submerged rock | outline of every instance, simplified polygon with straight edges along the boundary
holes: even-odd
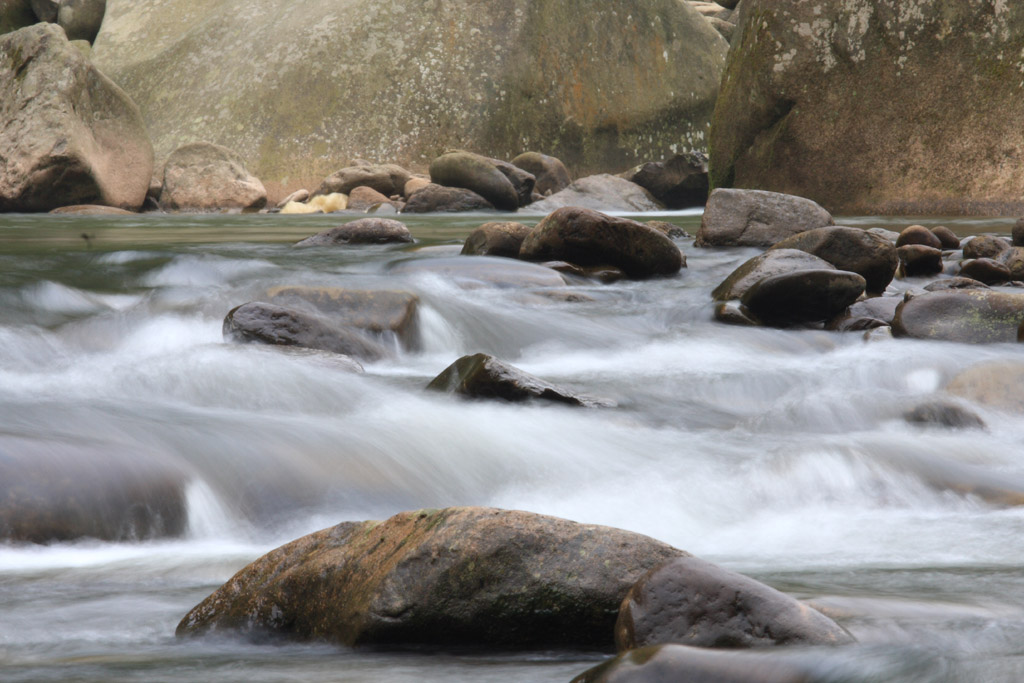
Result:
[[[0,437],[0,539],[7,541],[42,543],[65,542],[83,538],[93,538],[108,541],[136,541],[182,535],[186,530],[188,515],[185,489],[188,481],[187,472],[164,454],[141,452],[116,444],[72,444],[59,440],[40,440],[4,435]]]
[[[467,289],[482,287],[517,288],[545,288],[554,287],[561,288],[566,285],[566,281],[559,273],[539,265],[501,257],[483,256],[460,256],[447,258],[418,258],[394,262],[388,269],[389,273],[397,275],[422,275],[439,277],[453,282],[460,287]]]
[[[259,209],[266,205],[267,193],[260,180],[248,172],[241,157],[225,147],[205,142],[188,144],[172,152],[165,165],[161,204],[166,209],[173,210],[212,211],[222,209]]]
[[[483,197],[472,191],[464,188],[446,187],[433,183],[429,183],[408,196],[403,212],[410,213],[458,212],[495,210],[495,206]]]
[[[523,241],[533,228],[517,222],[489,222],[480,226],[470,233],[465,242],[461,252],[463,255],[498,256],[512,258],[517,258]]]
[[[902,418],[910,423],[926,425],[934,425],[954,429],[984,429],[986,425],[982,419],[975,413],[957,404],[946,401],[933,401],[918,405],[913,409],[904,413]]]
[[[344,523],[288,543],[250,564],[185,616],[176,629],[179,636],[233,631],[256,636],[270,634],[298,640],[322,640],[348,645],[429,645],[501,648],[610,648],[617,608],[632,584],[647,570],[685,552],[638,534],[523,512],[481,508],[451,508],[400,513],[384,522]]]
[[[573,679],[572,683],[702,683],[830,683],[836,679],[826,674],[818,675],[810,661],[768,655],[763,653],[714,650],[670,644],[632,650],[587,671]]]
[[[870,294],[883,292],[893,278],[899,263],[898,251],[888,240],[858,228],[831,226],[805,231],[776,243],[771,249],[795,249],[815,255],[827,261],[838,269],[857,273],[864,277]]]
[[[968,343],[987,343],[1014,342],[1018,340],[1017,331],[1024,318],[1024,294],[1003,292],[985,289],[973,290],[935,291],[911,298],[898,306],[893,323],[893,333],[897,336]]]
[[[429,383],[426,389],[456,394],[470,398],[500,399],[515,402],[537,399],[579,406],[593,407],[607,403],[579,395],[524,372],[487,354],[480,353],[470,356],[462,356]]]
[[[622,603],[615,629],[616,647],[621,651],[652,645],[675,643],[701,647],[742,648],[782,645],[836,645],[854,642],[853,638],[830,618],[767,585],[694,557],[680,557],[650,571],[635,584]]]
[[[724,246],[746,246],[769,247],[793,235],[809,230],[834,225],[834,220],[826,210],[811,200],[800,197],[772,192],[718,188],[713,191],[708,200],[694,246],[701,247]]]
[[[225,318],[223,325],[223,335],[226,341],[242,343],[258,343],[283,346],[295,346],[332,352],[370,361],[378,360],[389,355],[388,349],[383,345],[371,339],[359,329],[338,324],[323,316],[303,310],[261,302],[250,302],[231,310]],[[362,370],[355,362],[353,370]]]
[[[659,231],[636,221],[610,216],[586,208],[568,207],[554,211],[543,219],[524,239],[520,252],[520,258],[537,261],[563,260],[582,266],[612,265],[622,269],[629,276],[635,278],[676,274],[683,265],[682,254],[674,242]]]
[[[645,189],[637,184],[616,176],[604,174],[580,178],[572,183],[566,188],[530,206],[530,211],[548,212],[565,207],[581,207],[599,211],[643,212],[660,210],[664,207]]]
[[[0,212],[39,212],[73,204],[101,204],[132,210],[142,207],[153,171],[153,153],[139,109],[120,88],[100,72],[68,41],[62,29],[52,24],[40,23],[0,36],[0,156]]]
[[[283,286],[268,289],[267,296],[270,303],[293,308],[308,307],[340,325],[358,328],[382,337],[397,339],[407,349],[414,350],[420,348],[419,297],[409,292],[382,290],[361,290],[323,287]]]
[[[564,164],[558,158],[535,152],[525,152],[515,157],[511,163],[521,169],[534,176],[535,180],[534,190],[542,196],[547,196],[558,192],[569,186],[571,182],[571,178]]]
[[[356,220],[322,232],[302,240],[294,246],[299,247],[353,245],[410,243],[414,240],[407,226],[399,221],[390,219],[371,217]]]
[[[86,204],[88,205],[76,205],[59,207],[48,212],[57,215],[85,215],[89,216],[110,215],[121,215],[134,216],[138,214],[135,212],[108,206]]]

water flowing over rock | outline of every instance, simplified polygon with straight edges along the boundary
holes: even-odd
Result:
[[[567,207],[556,210],[544,218],[524,239],[520,252],[520,258],[537,261],[562,260],[582,266],[612,265],[620,268],[631,277],[638,278],[662,275],[673,275],[681,269],[683,263],[682,254],[674,242],[659,231],[636,221],[610,216],[584,208]]]
[[[260,209],[267,203],[266,191],[261,181],[246,170],[243,160],[237,154],[222,146],[204,142],[183,145],[172,153],[165,164],[163,187],[161,194],[161,206],[171,210],[211,211],[223,209]]]
[[[755,188],[797,194],[816,200],[835,213],[937,215],[971,214],[1014,215],[1024,210],[1024,164],[993,161],[1024,157],[1024,105],[1020,74],[1024,66],[1020,37],[1024,32],[1024,6],[1020,3],[979,3],[950,0],[907,2],[903,0],[823,0],[795,3],[772,0],[747,0],[743,5],[714,117],[709,144],[711,186]]]
[[[100,204],[135,210],[144,203],[153,169],[153,153],[139,110],[119,87],[102,74],[68,41],[61,27],[40,23],[0,37],[0,169],[0,211],[47,211],[61,206],[79,204]]]
[[[675,643],[701,647],[739,648],[778,645],[837,645],[853,642],[853,638],[833,621],[821,613],[766,585],[694,557],[681,557],[652,570],[637,582],[623,601],[615,631],[617,649],[621,651],[653,645]]]
[[[312,187],[337,168],[337,160],[361,157],[421,168],[447,149],[464,148],[505,160],[532,148],[556,156],[579,174],[626,167],[676,151],[704,148],[728,44],[697,12],[679,0],[617,0],[605,11],[595,12],[590,0],[515,0],[487,3],[457,0],[441,3],[411,3],[382,0],[291,2],[287,0],[210,0],[199,5],[191,0],[111,0],[94,51],[95,62],[125,88],[142,108],[159,157],[194,139],[207,139],[236,150],[278,198],[298,187]]]
[[[384,522],[345,523],[308,535],[273,551],[249,565],[185,616],[176,630],[179,636],[231,631],[260,635],[269,633],[300,640],[324,640],[347,645],[420,644],[513,648],[609,648],[619,605],[632,584],[646,571],[684,552],[639,534],[524,512],[481,508],[449,508],[400,513]]]
[[[727,246],[746,246],[769,247],[791,236],[810,229],[834,225],[832,215],[815,202],[802,197],[756,190],[715,189],[709,197],[695,242],[696,247]]]

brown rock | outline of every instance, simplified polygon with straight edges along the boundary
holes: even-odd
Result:
[[[589,209],[568,207],[556,210],[544,218],[524,240],[520,253],[521,258],[535,261],[564,260],[584,266],[593,265],[613,265],[619,267],[631,277],[638,278],[660,275],[673,275],[682,268],[682,256],[677,246],[663,234],[636,221],[606,215]]]
[[[364,163],[343,168],[324,179],[314,195],[323,195],[337,193],[348,194],[357,187],[363,186],[372,188],[386,197],[402,194],[406,184],[412,177],[409,171],[399,166],[392,164],[382,164],[376,165]]]
[[[360,186],[355,188],[349,193],[347,207],[349,210],[360,211],[367,211],[376,206],[383,204],[388,204],[393,206],[400,205],[374,189],[366,186]]]
[[[1024,246],[1024,218],[1018,218],[1015,222],[1011,232],[1012,242],[1013,246]]]
[[[946,393],[979,404],[1016,413],[1024,413],[1024,363],[1012,361],[995,361],[978,364],[968,368],[955,376],[945,388]]]
[[[941,279],[925,285],[923,289],[928,291],[960,290],[965,289],[989,289],[989,287],[983,283],[973,279],[965,277],[951,277]]]
[[[168,210],[209,211],[221,209],[258,209],[264,207],[268,197],[262,183],[247,171],[241,158],[229,149],[215,144],[201,142],[186,145],[177,149],[169,157],[164,168],[164,181],[161,196],[161,205]]]
[[[920,244],[908,244],[897,248],[897,250],[904,274],[909,277],[934,275],[943,272],[942,253],[940,249]]]
[[[480,226],[470,233],[465,242],[461,253],[465,255],[498,256],[513,258],[518,258],[521,244],[532,228],[523,224],[514,222],[489,222]]]
[[[413,194],[419,190],[431,184],[429,179],[424,177],[412,177],[404,184],[402,195],[408,200],[411,196]]]
[[[1009,274],[1008,280],[1024,280],[1024,247],[1018,247],[1014,246],[1002,252],[997,258],[998,262],[1005,266]]]
[[[932,233],[940,240],[942,250],[955,250],[960,249],[960,238],[951,230],[943,225],[931,228]]]
[[[410,243],[414,241],[410,231],[404,224],[396,220],[375,217],[359,219],[314,235],[296,243],[296,247],[348,245]]]
[[[896,247],[912,244],[918,244],[942,250],[942,243],[938,236],[930,230],[924,226],[918,225],[911,225],[903,230],[896,242]]]
[[[705,205],[708,199],[707,156],[697,151],[686,154],[678,154],[666,161],[651,162],[635,167],[620,176],[645,188],[660,202],[668,208],[673,209]]]
[[[934,401],[924,403],[907,412],[903,416],[906,421],[913,424],[932,425],[953,429],[985,429],[985,423],[977,414],[957,404],[946,401]]]
[[[988,285],[1008,282],[1011,278],[1010,271],[1006,265],[990,258],[980,258],[976,259],[967,259],[961,262],[959,275]]]
[[[741,301],[751,315],[766,325],[782,327],[824,321],[832,318],[847,308],[865,292],[865,279],[856,273],[831,269],[813,270],[803,270],[771,276],[760,280],[744,293]]]
[[[433,160],[430,166],[430,176],[433,183],[448,187],[463,188],[476,193],[488,201],[497,209],[507,211],[514,211],[520,206],[520,199],[513,184],[491,160],[483,156],[463,151],[447,152]]]
[[[544,197],[558,192],[568,187],[571,182],[571,178],[564,164],[558,158],[535,152],[526,152],[515,157],[511,163],[529,173],[535,177],[535,191]]]
[[[1009,249],[1011,245],[1006,240],[1002,238],[991,235],[982,235],[971,238],[963,244],[963,256],[968,259],[985,258],[993,258],[998,259],[1001,254]]]
[[[795,249],[812,254],[827,261],[838,269],[858,273],[866,279],[868,293],[882,293],[891,281],[899,264],[897,249],[885,239],[861,229],[837,226],[830,226],[805,231],[776,243],[771,249]]]
[[[530,211],[547,212],[566,207],[578,207],[601,211],[644,212],[660,210],[664,208],[648,191],[635,183],[609,174],[599,174],[578,179],[561,191],[535,202],[529,207]]]
[[[853,638],[833,621],[819,612],[766,585],[695,557],[680,557],[650,571],[635,584],[622,603],[615,629],[616,646],[620,652],[644,646],[672,643],[701,647],[744,648],[778,645],[839,645],[853,642]]]
[[[450,508],[401,513],[384,522],[346,523],[306,536],[267,554],[246,567],[184,617],[176,630],[179,636],[236,631],[256,635],[269,633],[300,640],[322,640],[348,645],[422,644],[467,647],[604,649],[612,645],[612,631],[619,604],[631,586],[645,571],[684,552],[639,534],[522,512],[480,508]]]
[[[136,211],[144,203],[153,169],[153,153],[140,112],[123,91],[101,73],[68,41],[62,29],[52,24],[40,23],[0,36],[0,159],[0,212],[40,212],[66,205],[102,204]]]
[[[1003,343],[1017,341],[1017,330],[1024,318],[1024,294],[1002,292],[984,289],[980,290],[951,290],[932,292],[909,299],[898,307],[893,323],[893,332],[895,336],[951,341],[963,343]]]
[[[793,249],[771,249],[745,262],[731,273],[711,294],[716,301],[725,301],[742,298],[745,293],[759,281],[771,276],[803,270],[834,269],[833,265],[818,257],[801,250]]]
[[[452,187],[445,187],[434,183],[430,183],[409,196],[403,211],[408,213],[461,212],[494,210],[495,206],[478,194],[468,189]]]
[[[833,225],[834,219],[825,209],[810,200],[790,195],[755,190],[714,189],[709,197],[694,246],[746,246],[769,247],[795,234],[811,229]]]

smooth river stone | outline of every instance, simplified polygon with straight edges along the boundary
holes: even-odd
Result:
[[[893,332],[895,336],[969,343],[988,343],[1015,342],[1018,338],[1018,328],[1024,320],[1024,294],[989,290],[946,290],[932,292],[914,297],[898,306],[893,323]]]

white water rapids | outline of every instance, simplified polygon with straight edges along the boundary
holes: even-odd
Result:
[[[993,505],[954,486],[964,477],[1024,482],[1024,417],[971,404],[988,429],[952,430],[909,425],[901,415],[919,402],[938,398],[951,376],[980,361],[1023,358],[1018,345],[972,346],[902,340],[865,341],[860,334],[739,328],[711,322],[710,290],[756,250],[698,250],[682,239],[689,265],[678,278],[570,286],[591,300],[562,302],[528,289],[460,285],[441,275],[390,273],[394,260],[450,258],[470,229],[492,217],[428,217],[408,221],[419,244],[405,248],[291,249],[290,243],[338,222],[337,218],[161,217],[86,219],[0,216],[0,438],[50,443],[118,457],[96,461],[101,471],[129,460],[182,470],[189,479],[187,531],[180,539],[134,543],[0,544],[0,681],[166,681],[567,681],[603,658],[591,653],[465,654],[352,652],[321,645],[266,646],[230,641],[178,643],[173,630],[185,612],[253,558],[299,535],[347,520],[380,519],[402,510],[462,504],[514,508],[639,531],[762,580],[829,611],[862,642],[848,650],[808,652],[834,680],[934,681],[1015,681],[1024,677],[1024,510]],[[225,312],[278,284],[411,290],[420,297],[423,350],[366,365],[366,374],[353,375],[324,354],[224,343],[220,332]],[[605,409],[460,401],[422,388],[457,356],[486,351],[542,378],[619,404]],[[669,219],[695,232],[699,216],[675,215]],[[962,234],[994,229],[990,223],[957,224]]]

